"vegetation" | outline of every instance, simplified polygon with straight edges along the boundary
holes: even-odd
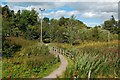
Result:
[[[103,25],[95,26],[94,28],[90,28],[85,25],[82,21],[76,19],[74,14],[69,18],[61,17],[61,18],[57,20],[58,19],[50,19],[46,17],[43,18],[43,37],[43,41],[46,42],[52,42],[65,43],[69,43],[74,45],[74,44],[82,42],[87,40],[96,41],[107,41],[108,39],[109,36],[110,38],[111,39],[116,39],[119,33],[119,29],[118,25],[119,21],[116,21],[113,15],[110,20],[105,21]],[[20,11],[20,10],[16,13],[14,13],[14,11],[9,9],[7,5],[3,7],[2,8],[2,14],[3,22],[2,20],[3,28],[3,37],[13,36],[17,37],[22,36],[27,39],[32,40],[34,40],[39,39],[40,31],[40,23],[38,19],[38,14],[33,8],[31,11],[25,10]],[[110,32],[110,36],[109,34]]]
[[[44,45],[44,43],[54,43],[51,45],[57,46],[64,49],[64,50],[70,52],[67,54],[71,53],[69,59],[74,62],[75,65],[71,65],[71,67],[67,67],[64,77],[71,77],[69,78],[76,77],[85,78],[87,77],[89,72],[91,71],[91,77],[95,78],[104,77],[108,77],[112,78],[116,77],[120,77],[119,65],[120,61],[118,53],[118,35],[120,34],[120,30],[119,26],[120,20],[117,21],[113,16],[108,20],[104,21],[103,25],[98,25],[94,27],[89,27],[84,23],[81,21],[76,19],[75,15],[71,15],[71,17],[66,19],[63,15],[62,17],[58,19],[54,19],[54,18],[50,19],[46,17],[43,18],[43,28],[42,37],[43,43],[39,43],[40,39],[41,30],[40,27],[40,22],[38,19],[38,13],[34,10],[36,9],[28,10],[21,10],[23,11],[18,10],[16,14],[13,9],[11,11],[7,5],[3,7],[0,6],[1,9],[2,7],[2,13],[1,11],[0,15],[2,15],[2,32],[1,29],[2,35],[2,51],[3,59],[2,63],[3,71],[2,70],[3,76],[1,77],[8,77],[17,78],[24,77],[22,78],[34,77],[38,78],[43,77],[49,73],[54,69],[52,68],[56,68],[59,66],[60,62],[59,56],[55,57],[55,56],[49,53],[49,46]]]
[[[51,54],[50,55],[48,47],[43,44],[41,44],[37,42],[36,43],[33,41],[23,40],[25,39],[19,38],[17,39],[16,37],[15,40],[13,36],[12,38],[10,38],[13,43],[12,39],[13,40],[14,40],[15,43],[17,43],[18,46],[22,42],[23,42],[22,44],[24,44],[20,46],[26,46],[28,47],[22,47],[21,50],[22,51],[16,52],[15,51],[15,55],[11,57],[3,57],[2,65],[2,69],[3,75],[2,74],[3,79],[5,77],[9,77],[9,76],[13,78],[21,78],[19,77],[24,78],[36,77],[39,78],[45,76],[44,74],[43,76],[43,73],[47,75],[48,75],[48,73],[44,73],[47,71],[45,70],[49,70],[49,74],[50,72],[51,71],[54,69],[50,70],[48,69],[54,66],[54,68],[57,68],[59,64],[58,65],[58,61],[57,57],[53,57],[55,56]],[[21,42],[18,42],[16,41],[20,40]],[[31,45],[29,44],[31,42]],[[25,43],[29,43],[28,44],[27,44]],[[10,53],[12,54],[11,51]],[[28,46],[26,45],[30,45]]]
[[[7,77],[18,78],[22,77],[24,78],[37,77],[39,78],[49,74],[52,70],[55,70],[52,68],[56,68],[58,67],[60,62],[58,62],[58,58],[57,58],[53,55],[49,53],[49,51],[48,47],[43,44],[41,44],[37,41],[39,41],[40,30],[38,24],[39,26],[39,24],[38,20],[37,22],[38,14],[34,9],[30,11],[26,10],[23,10],[21,13],[20,9],[15,15],[14,11],[9,9],[7,5],[3,7],[2,8],[2,27],[2,46],[3,54],[2,52],[3,57],[2,66],[3,67],[2,72],[3,73],[2,77]],[[47,69],[47,74],[46,72]]]
[[[78,45],[80,46],[72,46],[71,48],[67,48],[67,45],[66,47],[61,45],[61,47],[59,44],[59,48],[60,47],[64,49],[67,49],[67,52],[73,53],[69,55],[73,55],[73,57],[68,57],[73,60],[75,65],[70,68],[66,69],[65,75],[63,75],[67,78],[72,78],[76,76],[79,78],[87,78],[88,76],[89,71],[91,70],[91,77],[94,78],[109,78],[107,77],[112,78],[118,78],[120,77],[119,72],[120,74],[119,66],[120,66],[119,64],[120,62],[118,50],[118,41],[112,41],[108,43],[102,42],[95,43],[91,43],[88,45],[84,44],[84,46]]]

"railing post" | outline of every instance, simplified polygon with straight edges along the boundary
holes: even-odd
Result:
[[[61,55],[61,47],[59,51],[60,53]]]
[[[55,53],[57,50],[55,46],[55,48]]]
[[[88,80],[90,80],[91,74],[91,70],[90,68],[88,75]]]
[[[52,47],[52,51],[54,51],[54,47]]]
[[[64,48],[62,51],[62,54],[64,54]]]
[[[56,52],[58,52],[58,48],[56,46]]]

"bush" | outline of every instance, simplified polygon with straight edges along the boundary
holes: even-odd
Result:
[[[3,39],[2,45],[2,49],[3,57],[12,57],[13,56],[15,52],[20,50],[21,46],[11,42],[9,40],[5,39]]]
[[[20,75],[24,78],[30,78],[32,76],[38,77],[37,78],[41,76],[41,74],[52,66],[56,64],[57,62],[58,64],[58,59],[53,55],[49,53],[49,50],[47,46],[43,44],[37,44],[39,45],[34,45],[24,48],[23,51],[22,51],[11,58],[7,59],[3,59],[3,76],[6,77],[9,75],[11,75],[12,78],[19,78],[20,76]],[[9,74],[5,71],[10,71]]]

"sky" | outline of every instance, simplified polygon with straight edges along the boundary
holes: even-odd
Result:
[[[54,0],[49,1],[47,0],[43,0],[45,1],[41,0],[42,1],[35,0],[1,0],[1,4],[2,6],[7,5],[8,5],[10,9],[15,11],[16,13],[19,10],[28,9],[26,10],[31,10],[32,8],[36,8],[35,9],[39,14],[40,17],[40,13],[39,8],[45,9],[44,13],[43,11],[43,16],[46,17],[58,19],[62,16],[66,17],[70,17],[71,15],[75,15],[77,19],[83,22],[88,26],[90,27],[94,27],[94,26],[103,24],[104,21],[110,19],[112,14],[117,20],[118,18],[118,0],[114,0],[113,2],[113,0],[109,1],[108,0],[104,0],[104,3],[103,0],[96,0],[98,1],[92,0],[91,2],[88,0],[83,0],[85,1],[81,0],[82,1],[76,0],[58,0],[60,1]]]

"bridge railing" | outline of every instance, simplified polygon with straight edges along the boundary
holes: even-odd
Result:
[[[56,52],[66,56],[73,60],[75,63],[75,56],[67,50],[60,48],[54,46],[54,47],[51,48],[54,53],[56,53]],[[88,80],[90,80],[91,76],[90,78],[91,74],[91,68],[88,72]],[[77,51],[76,53],[78,53]]]
[[[74,55],[67,50],[65,50],[65,49],[54,46],[54,47],[51,48],[51,50],[55,53],[59,53],[68,57],[74,61]]]

